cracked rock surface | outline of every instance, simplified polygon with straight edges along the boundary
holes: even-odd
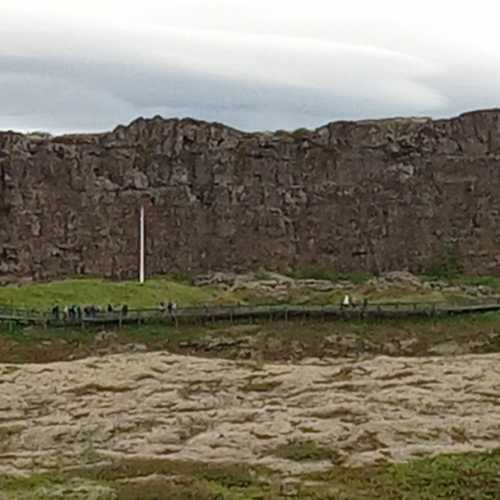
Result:
[[[159,352],[113,355],[70,362],[0,366],[0,475],[30,474],[80,466],[86,463],[135,457],[184,461],[262,465],[288,475],[321,470],[333,462],[348,465],[373,464],[380,460],[402,461],[423,455],[485,450],[497,447],[500,439],[500,354],[408,358],[380,356],[368,359],[307,359],[297,364],[268,364],[182,356]],[[330,451],[328,456],[294,461],[278,451],[305,444]]]

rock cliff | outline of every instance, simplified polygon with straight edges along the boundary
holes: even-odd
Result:
[[[313,265],[330,266],[340,271],[382,271],[407,269],[416,272],[451,263],[470,273],[500,274],[500,109],[467,113],[447,121],[416,118],[332,123],[312,131],[246,133],[218,124],[190,120],[140,119],[105,134],[53,136],[0,132],[0,279],[43,278],[81,274],[125,278],[137,273],[138,211],[141,202],[146,207],[147,273],[154,274],[174,271],[241,270],[263,267],[276,270]]]

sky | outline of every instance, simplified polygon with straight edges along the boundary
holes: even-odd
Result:
[[[111,130],[140,116],[188,117],[219,122],[244,130],[274,130],[318,127],[330,121],[405,116],[449,117],[474,109],[500,107],[500,3],[493,0],[463,2],[444,0],[299,0],[71,0],[0,0],[0,130],[43,131],[55,133]]]

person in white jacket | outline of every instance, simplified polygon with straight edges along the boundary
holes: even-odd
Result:
[[[342,304],[343,307],[349,307],[351,304],[351,299],[349,295],[350,294],[346,294],[343,299]]]

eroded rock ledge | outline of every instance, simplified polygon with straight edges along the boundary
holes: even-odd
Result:
[[[461,265],[466,272],[499,274],[500,264],[500,109],[468,113],[446,121],[417,118],[332,123],[311,131],[263,133],[244,133],[220,124],[190,120],[140,119],[104,134],[53,136],[0,133],[0,280],[28,277],[35,279],[78,274],[125,277],[135,274],[138,239],[137,216],[139,204],[145,203],[147,218],[147,269],[151,274],[175,271],[241,270],[263,268],[278,270],[321,263],[342,271],[426,270],[437,265]]]

